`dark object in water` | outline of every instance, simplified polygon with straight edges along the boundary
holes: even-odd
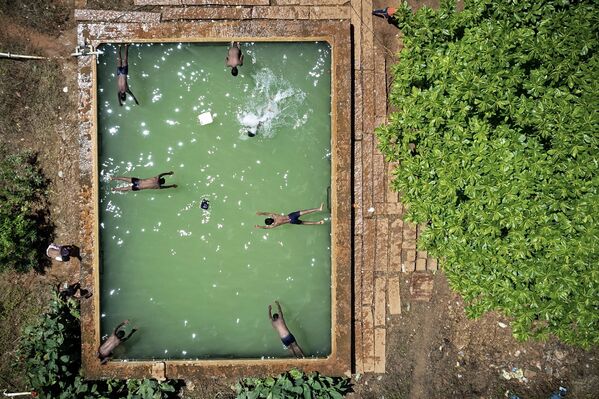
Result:
[[[209,209],[209,201],[205,199],[203,199],[200,206],[202,209],[207,210]]]

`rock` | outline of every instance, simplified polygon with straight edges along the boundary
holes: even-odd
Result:
[[[166,370],[164,362],[157,362],[152,364],[152,378],[153,378],[159,381],[163,381],[167,379],[165,374]]]
[[[524,372],[524,376],[529,379],[530,379],[534,378],[537,374],[537,372],[531,370],[525,369]]]
[[[566,357],[566,355],[563,351],[557,350],[554,353],[555,357],[559,360],[561,361],[562,360]]]

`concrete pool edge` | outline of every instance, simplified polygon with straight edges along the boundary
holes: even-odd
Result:
[[[332,328],[331,355],[326,358],[296,359],[184,360],[130,361],[115,361],[101,366],[95,355],[100,341],[99,316],[99,295],[94,295],[91,300],[82,301],[82,360],[86,378],[134,378],[151,377],[153,366],[164,367],[166,378],[225,377],[274,374],[296,367],[332,375],[342,375],[351,370],[351,313],[352,309],[351,286],[352,282],[351,247],[351,57],[350,26],[348,21],[251,21],[163,23],[143,24],[79,24],[78,29],[78,43],[97,45],[104,42],[227,42],[233,39],[244,41],[327,41],[332,49],[331,125],[332,157],[331,175],[332,187],[332,233],[331,270],[332,287],[331,308]],[[82,248],[86,256],[82,265],[82,285],[94,287],[94,293],[99,293],[98,220],[96,93],[96,65],[93,57],[80,57],[79,62],[79,106],[82,221]]]

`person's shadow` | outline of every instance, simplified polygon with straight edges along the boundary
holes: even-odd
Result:
[[[82,261],[81,252],[79,247],[74,245],[69,245],[69,247],[70,251],[69,256],[77,258],[80,262]]]

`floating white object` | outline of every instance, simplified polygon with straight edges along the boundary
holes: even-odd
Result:
[[[210,112],[204,112],[198,116],[199,123],[202,125],[206,125],[211,123],[214,121]]]

